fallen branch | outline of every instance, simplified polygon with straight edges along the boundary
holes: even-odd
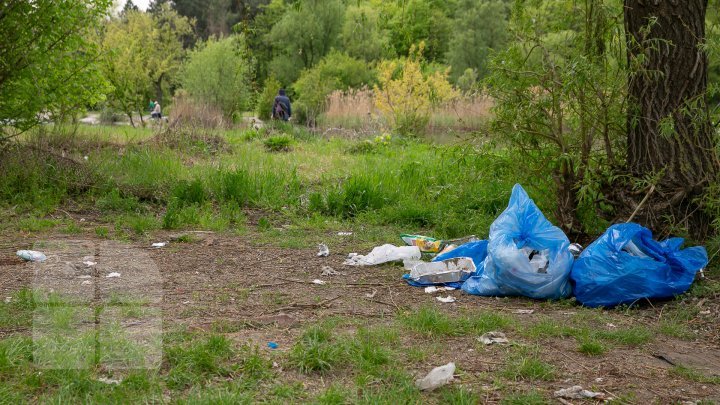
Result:
[[[632,222],[632,221],[638,213],[644,204],[646,203],[650,196],[655,190],[655,185],[653,184],[648,192],[643,199],[638,205],[630,217],[626,222],[627,223]]]

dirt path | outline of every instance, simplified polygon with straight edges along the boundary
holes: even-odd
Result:
[[[521,388],[536,388],[546,393],[574,385],[599,389],[611,397],[623,397],[630,402],[678,402],[705,399],[720,400],[720,386],[700,379],[684,378],[677,374],[675,365],[690,367],[708,377],[720,377],[720,341],[718,334],[720,303],[717,299],[687,300],[683,303],[657,304],[633,311],[591,311],[568,303],[552,304],[520,298],[486,298],[470,296],[457,291],[451,292],[458,302],[450,304],[439,303],[432,294],[408,286],[400,279],[403,269],[396,266],[349,268],[341,264],[353,245],[331,247],[331,257],[317,258],[315,249],[294,250],[252,246],[251,238],[199,234],[192,243],[171,243],[163,249],[149,249],[145,243],[130,243],[125,257],[115,257],[114,267],[125,267],[125,277],[133,279],[132,291],[154,290],[160,292],[163,330],[179,328],[225,333],[235,341],[265,347],[269,341],[277,342],[281,351],[288,351],[306,327],[332,317],[352,320],[354,325],[393,324],[400,314],[412,313],[420,308],[434,307],[451,317],[460,314],[471,316],[480,312],[502,314],[514,320],[514,326],[506,331],[511,341],[536,348],[544,360],[556,367],[558,375],[550,381],[507,381]],[[482,393],[489,402],[503,396],[492,387],[494,376],[505,368],[512,347],[480,346],[474,336],[452,336],[431,339],[414,333],[404,333],[401,338],[404,347],[433,348],[425,360],[407,363],[407,369],[415,375],[422,375],[434,366],[454,361],[460,369],[457,383]],[[611,332],[625,328],[642,327],[654,331],[651,341],[636,346],[617,343],[602,356],[589,356],[579,353],[577,337],[553,333],[529,334],[534,324],[568,325],[579,319],[598,330]],[[5,297],[24,287],[37,285],[32,265],[19,262],[13,255],[15,248],[32,248],[32,241],[2,240],[0,244],[0,294]],[[684,340],[655,333],[664,316],[679,305],[698,306],[703,310],[688,323],[695,333],[693,338]],[[144,252],[157,268],[160,275],[143,274],[142,269],[132,270],[132,250]],[[325,382],[305,381],[307,390],[320,389]],[[70,240],[66,236],[43,235],[44,240]],[[341,274],[332,276],[321,274],[328,266]],[[287,378],[300,380],[304,377],[288,370]],[[90,238],[89,243],[98,246],[108,242]],[[99,267],[106,258],[101,255],[95,258]],[[532,310],[532,314],[519,314],[517,310]],[[324,280],[324,285],[312,284],[315,279]],[[18,331],[0,331],[1,337]],[[171,237],[157,234],[157,240]]]

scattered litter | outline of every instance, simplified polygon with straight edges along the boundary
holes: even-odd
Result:
[[[699,273],[700,279],[705,279],[705,274],[704,270],[706,269],[703,268],[699,270]]]
[[[609,328],[616,328],[618,327],[614,324],[612,323],[608,323],[605,325]]]
[[[427,374],[424,378],[416,380],[416,386],[421,390],[431,391],[447,384],[452,381],[455,370],[455,364],[451,362],[445,365],[435,368]]]
[[[273,362],[272,365],[273,368],[279,368],[279,364],[277,362]]]
[[[83,264],[87,267],[92,267],[98,264],[97,263],[97,262],[88,261],[84,261]]]
[[[596,399],[605,399],[605,393],[595,392],[583,389],[581,386],[574,386],[569,388],[559,390],[554,392],[554,396],[558,398],[575,399],[585,399],[589,398]]]
[[[374,288],[372,293],[366,293],[365,296],[366,297],[371,299],[375,297],[377,293],[377,290],[375,289]]]
[[[432,294],[437,292],[448,291],[452,291],[457,289],[453,287],[443,287],[429,286],[424,289],[425,293]]]
[[[89,158],[88,156],[84,156],[83,158],[86,162],[87,160],[88,162]]]
[[[121,274],[117,272],[114,272],[107,275],[106,278],[117,278],[121,277]]]
[[[409,246],[417,246],[421,252],[430,253],[438,253],[444,245],[442,241],[440,240],[425,236],[420,235],[416,235],[402,234],[401,239]]]
[[[511,312],[514,314],[533,314],[534,312],[534,310],[530,309],[518,309]]]
[[[81,218],[80,221],[80,222],[84,222],[87,220],[85,218]]]
[[[570,244],[568,250],[572,253],[573,257],[577,259],[580,255],[584,249],[583,246],[577,243],[573,243],[571,244]]]
[[[391,244],[387,244],[374,248],[367,256],[359,255],[355,253],[350,254],[343,264],[353,266],[361,266],[382,264],[388,262],[399,261],[407,259],[412,259],[419,260],[421,257],[421,250],[416,246],[409,246],[397,247]]]
[[[182,302],[183,305],[187,305],[191,304],[191,301],[186,301]]]
[[[156,242],[158,243],[154,243],[150,246],[153,248],[162,248],[166,246],[167,246],[168,242]]]
[[[26,250],[20,250],[16,252],[17,256],[26,261],[35,262],[44,262],[47,258],[44,253],[36,251]]]
[[[313,284],[320,285],[325,285],[326,283],[327,282],[319,279],[316,279],[312,281]]]
[[[338,232],[337,236],[349,236],[353,235],[353,232]]]
[[[89,280],[85,280],[80,284],[83,285],[90,285],[93,283]]]
[[[597,383],[601,383],[605,380],[603,378],[599,377],[594,380]]]
[[[105,377],[100,377],[96,380],[99,382],[110,385],[119,385],[122,381],[120,380],[107,378]]]
[[[562,230],[551,224],[521,186],[517,183],[513,188],[508,207],[491,225],[487,250],[487,256],[475,275],[469,278],[462,287],[465,292],[482,296],[525,296],[537,299],[557,299],[568,297],[572,292],[569,276],[573,266],[573,257],[568,249],[570,241]]]
[[[10,303],[12,301],[12,297],[5,297],[4,302],[6,303]]]
[[[699,314],[702,315],[710,315],[711,313],[711,311],[707,310],[705,311],[700,311]]]
[[[274,342],[270,341],[272,342],[268,342],[267,346],[271,349],[277,349],[279,347],[278,343]]]
[[[478,338],[478,341],[486,345],[497,344],[508,343],[509,341],[504,333],[500,332],[487,332]]]
[[[330,253],[329,249],[327,245],[323,243],[322,243],[318,245],[318,248],[319,250],[317,254],[318,257],[328,257]]]
[[[81,279],[89,279],[93,277],[90,275],[81,275],[76,278]]]
[[[671,238],[661,242],[654,240],[650,230],[636,223],[624,223],[611,226],[602,236],[585,249],[575,263],[570,277],[574,284],[574,293],[579,303],[588,307],[602,307],[609,308],[624,304],[630,304],[640,300],[673,298],[686,292],[694,281],[698,271],[708,265],[708,257],[706,249],[700,246],[682,249],[684,240],[680,238]]]
[[[327,266],[323,266],[321,276],[336,276],[341,274],[335,270],[331,267]]]
[[[456,301],[456,300],[454,297],[450,296],[446,297],[436,297],[437,300],[444,303],[452,303]]]
[[[410,278],[416,282],[427,283],[441,283],[460,282],[466,279],[476,272],[476,268],[472,258],[462,257],[458,257],[443,261],[435,262],[422,262],[415,265],[410,272]]]

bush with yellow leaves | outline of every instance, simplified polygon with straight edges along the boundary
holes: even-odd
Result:
[[[379,84],[374,87],[375,97],[375,105],[396,132],[403,135],[416,135],[421,133],[427,128],[433,108],[458,97],[460,93],[452,87],[448,80],[449,69],[443,72],[424,73],[422,69],[424,45],[421,41],[420,46],[411,48],[410,56],[404,60],[382,61],[378,68],[378,80]]]

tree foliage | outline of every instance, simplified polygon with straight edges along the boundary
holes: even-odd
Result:
[[[447,59],[452,68],[452,77],[457,81],[462,74],[468,69],[474,70],[479,78],[483,78],[489,73],[487,66],[491,50],[499,50],[504,48],[508,40],[507,17],[509,11],[504,1],[498,0],[460,0],[456,13],[453,36],[449,46]]]
[[[0,4],[0,80],[0,121],[22,130],[32,127],[38,122],[38,115],[42,112],[51,114],[57,118],[102,101],[107,87],[95,63],[98,56],[98,49],[89,39],[102,19],[107,15],[111,3],[107,0],[37,0],[33,1],[7,1]]]
[[[342,26],[345,12],[345,6],[342,0],[300,0],[291,6],[290,6],[278,23],[273,27],[269,34],[269,40],[273,44],[276,55],[271,64],[270,70],[282,83],[291,83],[295,81],[302,69],[310,68],[320,61],[337,43]]]
[[[135,11],[128,12],[124,18],[109,21],[101,41],[101,48],[104,54],[103,67],[106,77],[115,88],[109,98],[112,107],[121,110],[129,116],[132,124],[132,115],[136,112],[142,114],[149,99],[158,99],[162,101],[164,92],[175,80],[185,53],[183,46],[183,38],[192,33],[192,25],[188,19],[178,14],[166,4],[159,13],[152,14]]]
[[[534,0],[525,2],[523,7],[516,7],[510,25],[515,39],[492,59],[488,86],[496,104],[492,124],[493,133],[509,143],[526,157],[527,169],[537,187],[557,190],[558,200],[555,215],[561,226],[572,234],[582,233],[580,203],[584,202],[592,208],[604,207],[600,178],[608,175],[607,170],[619,162],[625,128],[623,107],[626,94],[626,71],[623,50],[624,33],[619,21],[607,18],[622,12],[616,4],[605,5],[603,0],[588,0],[583,4],[557,0]]]
[[[191,96],[199,101],[208,103],[220,108],[227,117],[237,112],[242,112],[244,108],[249,107],[250,95],[249,81],[251,73],[250,63],[246,54],[243,36],[234,36],[222,39],[211,38],[192,51],[182,73],[181,83],[183,87]]]

